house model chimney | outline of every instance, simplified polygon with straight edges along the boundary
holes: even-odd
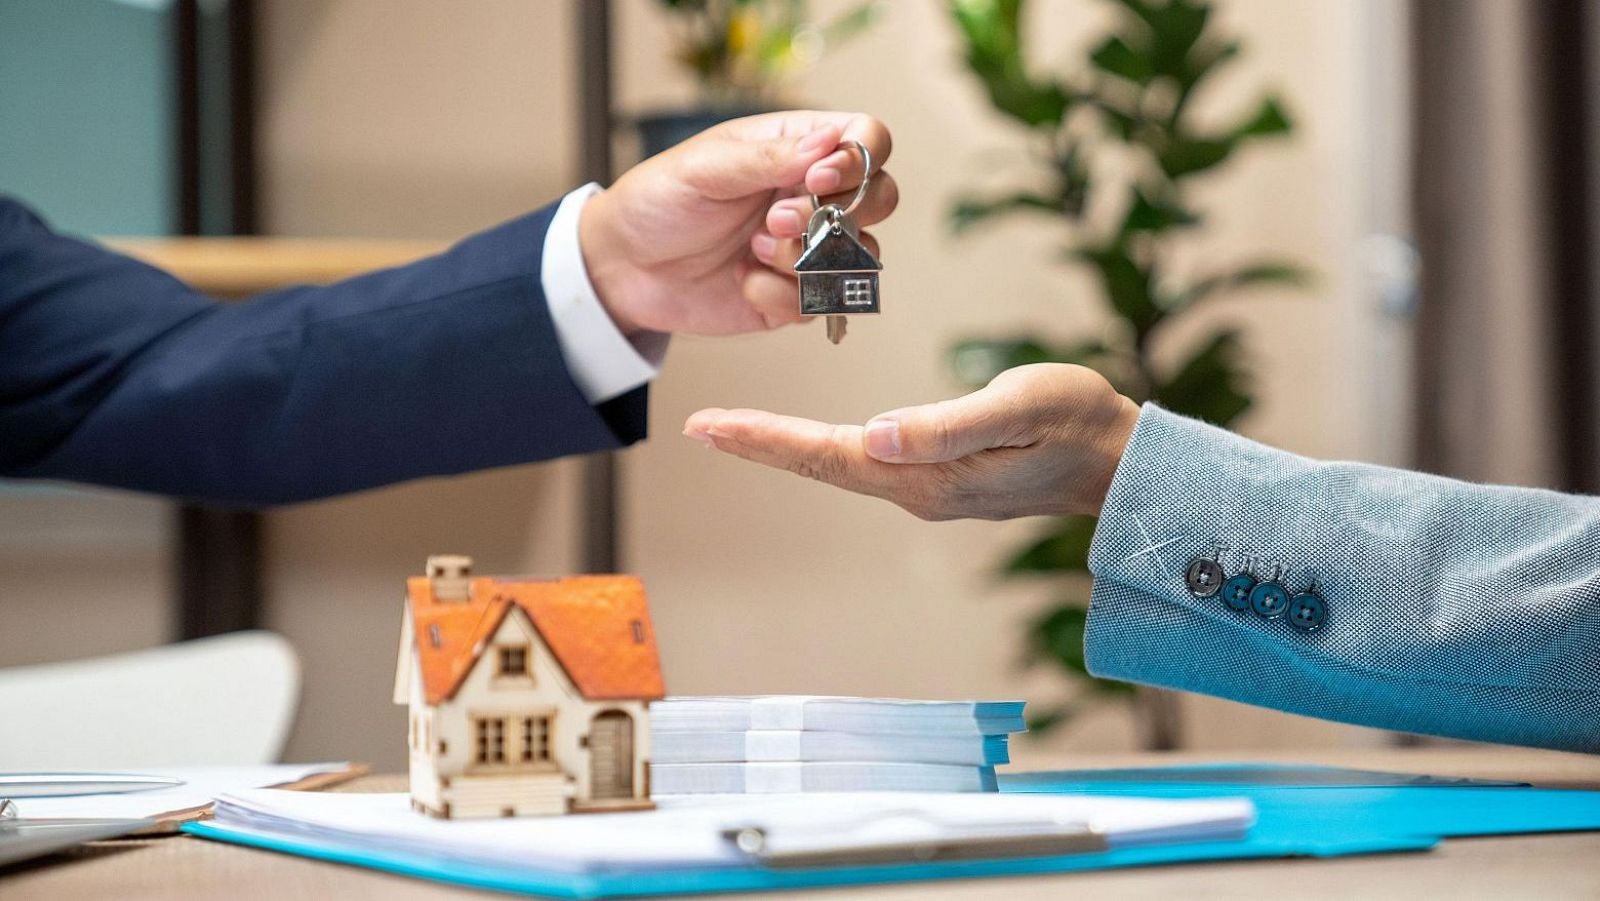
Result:
[[[472,557],[460,555],[435,555],[427,558],[425,574],[431,580],[435,598],[442,601],[466,601],[469,596],[469,582],[472,566]]]

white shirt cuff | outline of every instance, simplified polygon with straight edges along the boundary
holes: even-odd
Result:
[[[554,326],[557,343],[572,379],[590,404],[600,404],[648,383],[659,373],[669,339],[669,335],[644,331],[630,340],[621,333],[602,306],[587,273],[580,246],[578,225],[583,205],[602,189],[592,182],[567,194],[560,204],[548,228],[542,255],[542,286]]]

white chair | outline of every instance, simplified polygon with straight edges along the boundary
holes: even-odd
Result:
[[[299,663],[288,642],[275,634],[253,630],[110,656],[0,670],[0,771],[96,769],[268,763],[277,762],[293,720],[299,693]]]

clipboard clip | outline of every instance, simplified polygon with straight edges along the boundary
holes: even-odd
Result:
[[[1048,823],[1035,830],[971,834],[941,838],[926,838],[858,843],[806,844],[791,848],[775,847],[769,830],[759,825],[723,830],[722,836],[751,861],[769,869],[786,869],[1056,856],[1104,851],[1109,847],[1105,835],[1082,823]]]

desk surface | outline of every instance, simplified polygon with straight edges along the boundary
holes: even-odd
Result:
[[[1079,897],[1296,898],[1433,897],[1547,897],[1600,898],[1600,832],[1495,838],[1451,839],[1430,853],[1356,857],[1323,861],[1287,860],[1203,864],[1034,877],[942,882],[806,893],[817,898],[924,899],[1058,899],[1068,891]],[[342,898],[425,899],[497,896],[183,836],[98,844],[67,855],[0,871],[0,895],[9,901],[105,898]],[[1600,789],[1600,757],[1480,748],[1347,751],[1299,754],[1131,755],[1025,760],[1028,769],[1140,765],[1230,759],[1273,760],[1422,773],[1518,779],[1552,787]],[[355,782],[348,790],[398,790],[403,779],[379,775]],[[771,899],[798,895],[770,893],[750,897]]]

